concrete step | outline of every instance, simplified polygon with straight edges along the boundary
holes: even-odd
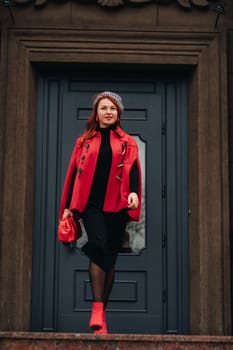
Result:
[[[99,335],[89,334],[67,333],[46,333],[24,332],[0,332],[0,350],[84,350],[207,350],[211,349],[218,350],[228,350],[233,349],[233,337],[229,336],[193,336],[171,335],[150,335],[128,334],[117,334]]]

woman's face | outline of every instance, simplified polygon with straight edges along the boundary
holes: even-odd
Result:
[[[118,112],[117,108],[113,102],[109,99],[108,98],[104,98],[100,100],[100,101],[97,108],[97,116],[99,119],[99,124],[100,128],[105,128],[110,126],[116,123],[118,116]]]

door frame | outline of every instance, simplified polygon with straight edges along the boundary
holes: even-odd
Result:
[[[188,191],[187,180],[188,174],[187,163],[188,159],[187,134],[187,75],[142,71],[140,75],[133,70],[126,73],[120,69],[106,71],[105,67],[99,66],[99,74],[96,68],[91,68],[74,71],[70,74],[58,71],[43,72],[38,80],[38,95],[36,145],[35,212],[32,296],[32,321],[31,326],[33,331],[72,331],[79,324],[80,331],[88,332],[86,319],[89,314],[91,306],[88,273],[88,262],[80,252],[70,251],[58,243],[56,236],[56,225],[53,216],[57,217],[59,202],[65,167],[76,137],[83,129],[92,95],[98,92],[97,85],[101,85],[101,89],[108,88],[109,84],[120,93],[126,104],[121,124],[130,123],[132,135],[147,135],[146,147],[147,151],[146,177],[148,182],[145,186],[147,207],[146,214],[146,253],[120,255],[116,267],[116,279],[113,290],[118,287],[119,293],[124,280],[124,288],[132,282],[138,292],[145,296],[144,304],[138,295],[129,305],[122,294],[123,305],[114,306],[109,299],[108,313],[112,329],[138,329],[138,333],[181,334],[189,334],[189,300],[188,227]],[[79,299],[74,299],[74,275],[77,279],[76,286],[80,284]],[[142,115],[139,124],[137,119],[132,117],[138,108]],[[152,268],[158,272],[152,274],[158,280],[151,285]],[[153,187],[156,192],[151,200],[148,189]],[[124,319],[124,315],[128,320],[123,328],[121,320],[117,322],[117,318]],[[140,273],[140,279],[133,280],[136,272]],[[103,80],[103,69],[108,78]],[[143,329],[141,322],[148,322]],[[69,289],[70,297],[66,298]],[[69,324],[63,323],[64,318]],[[63,150],[66,156],[62,158]],[[152,111],[152,104],[156,109]],[[81,123],[81,130],[77,127]],[[152,215],[156,212],[156,218]]]
[[[3,182],[1,189],[1,199],[4,204],[2,211],[2,228],[1,247],[2,251],[15,251],[14,259],[8,254],[1,254],[1,280],[4,287],[1,291],[1,315],[9,314],[9,323],[3,316],[0,320],[1,329],[30,329],[32,248],[34,200],[35,144],[34,139],[36,124],[36,73],[40,66],[55,64],[109,63],[123,65],[136,64],[140,67],[162,67],[166,69],[183,70],[190,72],[189,97],[189,196],[190,218],[189,222],[190,260],[190,333],[231,334],[230,297],[229,206],[228,149],[226,50],[226,33],[217,32],[201,32],[186,29],[149,31],[111,31],[72,29],[47,29],[33,30],[29,28],[5,27],[6,37],[10,38],[3,64],[8,78],[1,94],[4,116],[4,148],[9,157],[1,158]],[[9,217],[8,212],[15,213],[14,220]],[[9,297],[8,290],[13,290]]]

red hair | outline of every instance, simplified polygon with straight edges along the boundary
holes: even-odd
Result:
[[[102,99],[101,97],[94,107],[90,116],[87,121],[85,130],[82,136],[82,140],[81,143],[85,142],[85,140],[89,138],[96,129],[98,128],[99,124],[96,120],[97,114],[98,105],[101,100],[105,98],[107,98],[116,106],[118,114],[118,120],[116,121],[116,125],[121,127],[120,122],[121,111],[119,107],[114,100],[115,99],[109,96],[103,96]]]

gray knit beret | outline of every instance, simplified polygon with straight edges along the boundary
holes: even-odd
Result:
[[[95,96],[94,100],[93,101],[93,107],[94,109],[96,105],[99,101],[101,99],[106,97],[110,97],[114,100],[116,104],[119,108],[122,113],[124,109],[124,108],[121,97],[117,94],[113,92],[108,91],[104,91]]]

